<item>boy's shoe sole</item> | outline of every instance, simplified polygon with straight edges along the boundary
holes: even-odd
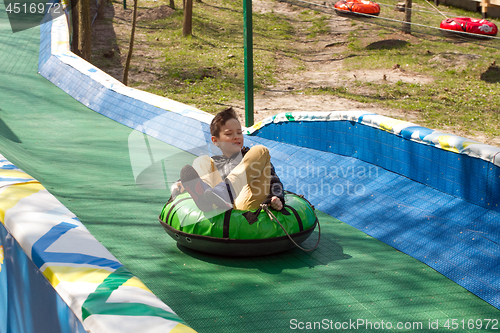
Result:
[[[203,195],[203,201],[208,202],[206,203],[214,204],[219,209],[231,209],[232,207],[231,203],[228,202],[222,198],[217,194],[210,189],[208,189]]]
[[[187,165],[182,168],[180,175],[182,184],[184,188],[188,191],[195,202],[202,198],[203,194],[208,186],[208,185],[204,184],[195,169],[191,165]]]

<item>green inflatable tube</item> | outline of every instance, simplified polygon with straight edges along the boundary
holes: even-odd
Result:
[[[318,222],[313,206],[303,197],[289,192],[285,192],[285,205],[281,211],[270,210],[279,222],[273,221],[264,209],[260,209],[254,212],[250,211],[230,210],[211,213],[212,217],[208,217],[201,211],[197,207],[188,193],[184,192],[165,204],[159,217],[159,221],[167,233],[180,245],[190,249],[211,254],[227,256],[258,256],[278,253],[296,247],[310,236]]]

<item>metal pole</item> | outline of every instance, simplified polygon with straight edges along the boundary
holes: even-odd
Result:
[[[243,30],[244,38],[244,64],[245,86],[245,126],[250,128],[254,123],[254,106],[253,83],[253,46],[252,23],[252,0],[243,0],[243,20],[244,26]]]
[[[126,4],[126,0],[123,0],[123,9],[126,10],[127,8]]]

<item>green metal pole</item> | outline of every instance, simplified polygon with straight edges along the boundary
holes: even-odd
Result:
[[[123,9],[126,10],[127,8],[126,4],[126,0],[123,0]]]
[[[253,32],[252,23],[252,0],[243,0],[243,8],[244,26],[243,30],[244,38],[244,64],[245,86],[245,126],[250,128],[254,123],[254,106],[253,83],[253,39],[252,30]]]

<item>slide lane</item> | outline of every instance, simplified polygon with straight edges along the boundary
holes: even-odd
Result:
[[[317,211],[323,228],[321,246],[310,255],[296,250],[273,256],[244,259],[213,257],[180,248],[166,235],[157,221],[158,213],[169,195],[168,185],[177,179],[180,168],[205,150],[199,143],[189,145],[186,127],[197,128],[204,134],[196,138],[201,143],[206,137],[206,120],[194,125],[190,115],[200,113],[195,110],[181,110],[175,114],[156,108],[155,124],[175,117],[177,128],[161,127],[152,130],[145,121],[137,121],[137,113],[122,117],[122,122],[152,134],[142,139],[159,154],[148,163],[160,161],[167,166],[161,176],[155,171],[143,179],[140,164],[134,157],[142,154],[138,133],[87,108],[91,101],[81,104],[27,67],[19,66],[11,59],[12,66],[23,68],[18,75],[11,69],[4,67],[2,72],[1,111],[3,129],[0,136],[0,152],[20,168],[40,181],[50,193],[60,200],[106,248],[151,290],[192,327],[200,332],[286,332],[319,324],[324,329],[356,328],[360,331],[373,331],[373,326],[390,325],[392,331],[410,331],[464,324],[458,331],[473,331],[467,327],[468,319],[483,320],[498,318],[498,310],[423,263],[344,223],[350,205],[352,211],[362,212],[351,200],[341,207],[340,201],[327,198],[316,206],[332,215]],[[353,165],[355,159],[274,142],[263,138],[247,137],[247,144],[264,144],[271,149],[274,164],[283,172],[291,162],[297,170],[309,160],[319,166],[320,160],[337,165]],[[163,134],[173,136],[179,148],[154,138]],[[294,186],[296,180],[291,173],[281,175],[287,186]],[[67,91],[86,86],[85,80],[75,80],[79,85],[66,84]],[[33,60],[38,41],[33,36],[29,55]],[[63,66],[60,83],[71,77],[68,69]],[[1,36],[13,41],[12,35],[2,32]],[[107,96],[117,98],[115,94],[104,93],[96,97]],[[396,175],[388,172],[384,177],[396,179]],[[116,105],[129,105],[119,98]],[[5,64],[9,55],[5,54],[1,58]],[[316,231],[308,242],[313,244]],[[343,207],[341,215],[334,211]],[[99,109],[104,115],[109,110]]]

